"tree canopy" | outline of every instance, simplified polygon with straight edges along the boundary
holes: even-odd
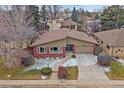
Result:
[[[116,28],[120,27],[124,25],[124,11],[123,6],[117,5],[111,5],[113,6],[109,6],[103,9],[103,12],[102,12],[100,20],[101,20],[102,30],[107,30]]]

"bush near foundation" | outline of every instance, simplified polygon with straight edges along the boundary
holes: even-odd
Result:
[[[98,63],[102,66],[110,66],[111,62],[111,57],[108,55],[104,53],[100,53],[100,55],[99,53],[97,57]]]
[[[34,63],[34,59],[31,55],[27,55],[27,56],[21,58],[21,64],[25,66],[29,66],[33,64]]]

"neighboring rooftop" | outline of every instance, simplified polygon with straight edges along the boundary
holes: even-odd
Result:
[[[54,31],[43,33],[45,34],[40,35],[40,37],[30,46],[34,46],[47,43],[59,40],[69,37],[75,39],[82,40],[83,41],[92,43],[97,44],[96,40],[95,40],[91,37],[82,32],[68,29],[66,28],[61,28],[63,29],[58,29]]]
[[[72,20],[73,19],[68,18],[64,20],[63,19],[62,26],[63,27],[69,26],[70,27],[72,25],[76,25],[77,23]]]
[[[124,29],[123,28],[121,29],[115,29],[101,32],[98,32],[94,34],[95,36],[102,40],[102,41],[110,46],[117,46],[121,47],[124,46]]]

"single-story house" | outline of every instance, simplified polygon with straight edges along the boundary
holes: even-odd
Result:
[[[47,32],[41,35],[40,36],[31,46],[33,49],[33,53],[34,57],[38,58],[55,57],[65,57],[67,52],[76,53],[93,53],[95,47],[97,43],[97,41],[91,37],[82,32],[68,29],[66,28],[62,28],[54,31],[48,32]]]
[[[98,32],[94,34],[94,37],[99,43],[103,48],[105,52],[114,57],[118,56],[119,57],[124,57],[124,29],[113,29],[115,30],[110,30],[106,31]]]

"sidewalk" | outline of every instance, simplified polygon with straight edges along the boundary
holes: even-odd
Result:
[[[92,81],[86,80],[88,81],[80,80],[0,80],[0,87],[4,88],[4,87],[8,88],[8,87],[12,88],[11,87],[17,88],[15,87],[22,88],[27,88],[25,87],[29,88],[33,88],[31,87],[38,88],[60,88],[58,87],[63,88],[73,88],[71,87],[76,88],[90,88],[88,87],[92,88],[96,88],[101,87],[101,88],[108,87],[112,88],[117,87],[124,87],[124,81],[120,80],[102,80]]]

